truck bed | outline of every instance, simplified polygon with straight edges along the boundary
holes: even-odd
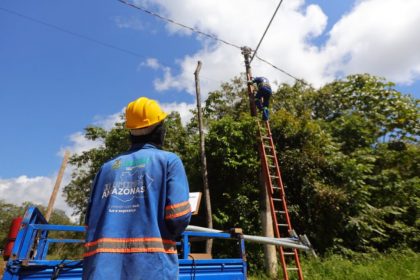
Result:
[[[30,207],[25,213],[21,227],[13,247],[12,253],[10,258],[7,262],[3,278],[4,280],[31,279],[82,279],[82,274],[83,260],[54,260],[48,259],[48,249],[51,244],[56,243],[82,243],[84,240],[70,239],[56,239],[48,237],[49,233],[55,231],[80,232],[84,232],[85,228],[81,226],[57,225],[48,224],[38,209],[34,207]],[[196,279],[202,279],[239,280],[246,279],[247,269],[244,241],[240,235],[225,233],[184,232],[178,245],[179,257],[179,279],[183,280]],[[219,258],[195,259],[191,253],[191,237],[203,239],[210,238],[215,240],[220,239],[236,239],[235,246],[239,256],[235,258]]]

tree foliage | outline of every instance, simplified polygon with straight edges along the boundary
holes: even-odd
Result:
[[[7,241],[7,236],[13,219],[14,219],[20,216],[22,217],[29,206],[36,206],[42,213],[46,213],[46,207],[29,202],[26,202],[21,205],[17,205],[0,200],[0,248],[3,248]],[[59,258],[76,257],[81,258],[83,246],[79,245],[62,246],[54,244],[49,249],[48,254]],[[69,225],[73,224],[70,219],[66,215],[64,211],[56,209],[52,213],[49,222],[53,224]],[[49,237],[58,239],[69,238],[81,239],[82,237],[79,233],[57,232],[50,232]]]
[[[420,184],[419,173],[419,101],[394,89],[393,83],[363,73],[330,83],[317,90],[299,82],[292,85],[282,84],[274,94],[272,99],[270,121],[274,141],[276,145],[292,221],[298,232],[307,234],[315,247],[320,253],[333,250],[345,253],[352,251],[383,251],[396,247],[409,247],[419,250],[420,223],[418,217]],[[206,129],[206,151],[208,163],[208,171],[216,228],[242,227],[248,234],[260,234],[259,207],[259,160],[257,150],[257,120],[249,115],[248,98],[244,81],[238,78],[221,85],[219,90],[210,93],[203,109]],[[95,127],[86,128],[86,138],[94,140],[100,139],[104,145],[73,157],[70,162],[77,167],[71,182],[65,189],[68,203],[75,208],[76,213],[83,214],[93,177],[101,164],[128,148],[127,132],[119,122],[114,128],[108,131]],[[177,113],[172,113],[167,120],[167,135],[164,148],[178,153],[184,162],[192,191],[201,190],[201,180],[197,124],[196,115],[184,128]],[[250,256],[257,264],[261,251],[258,247],[251,247]],[[204,216],[194,217],[193,224],[204,224]],[[224,248],[215,246],[222,253]]]

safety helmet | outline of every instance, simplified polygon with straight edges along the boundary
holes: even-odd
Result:
[[[126,108],[126,122],[125,126],[129,129],[140,129],[149,127],[157,124],[163,121],[168,115],[164,112],[163,112],[159,105],[155,100],[149,99],[145,97],[141,97],[136,100],[129,103]]]
[[[256,77],[254,80],[255,83],[259,84],[263,83],[265,84],[269,84],[269,80],[267,78],[263,77]]]

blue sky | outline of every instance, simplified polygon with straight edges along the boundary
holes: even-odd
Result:
[[[0,10],[0,35],[2,39],[0,46],[0,99],[1,109],[0,114],[3,130],[0,142],[0,177],[5,178],[25,174],[31,176],[52,172],[61,163],[57,153],[68,141],[68,136],[96,120],[100,116],[106,116],[119,111],[131,100],[142,94],[153,96],[162,102],[193,101],[191,96],[181,92],[176,94],[166,93],[156,93],[151,82],[156,74],[149,69],[138,66],[148,57],[158,57],[163,62],[173,65],[173,60],[197,48],[197,44],[193,38],[178,38],[165,34],[164,26],[152,18],[144,15],[116,1],[46,1],[2,1],[0,7],[15,11],[26,16],[59,26],[67,30],[132,51],[141,55],[137,57],[84,39]],[[153,28],[153,32],[119,28],[114,20],[119,17],[141,17],[142,23]],[[172,46],[168,52],[167,45]]]
[[[0,141],[0,198],[12,201],[31,200],[44,203],[48,193],[62,159],[62,152],[65,148],[77,153],[96,144],[83,142],[82,129],[91,123],[108,127],[128,102],[140,96],[146,96],[159,100],[167,110],[178,110],[188,119],[188,109],[194,107],[193,73],[197,59],[203,60],[202,89],[204,93],[217,88],[219,84],[244,71],[242,57],[239,50],[195,35],[114,0],[102,1],[3,0],[0,4],[0,118],[2,130]],[[293,74],[319,86],[343,74],[367,72],[382,76],[397,83],[397,88],[420,98],[420,66],[418,28],[420,21],[420,7],[417,0],[398,1],[394,0],[335,1],[321,0],[285,0],[259,51],[259,55]],[[239,45],[256,46],[277,4],[277,0],[264,1],[250,0],[203,0],[199,1],[139,0],[134,3]],[[254,73],[262,73],[272,81],[292,82],[290,78],[256,60],[253,66]],[[388,20],[391,12],[396,14],[394,21]],[[61,199],[60,206],[66,207]]]

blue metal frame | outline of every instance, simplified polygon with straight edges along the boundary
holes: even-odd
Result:
[[[227,233],[217,233],[191,232],[188,231],[183,233],[182,240],[182,254],[179,260],[180,271],[179,276],[179,280],[189,279],[193,276],[196,279],[246,279],[247,271],[245,244],[242,235],[238,235]],[[190,237],[197,237],[221,239],[238,239],[240,258],[222,259],[212,259],[198,260],[188,259],[191,253],[189,243]]]
[[[46,260],[48,250],[50,243],[83,243],[85,240],[73,239],[60,239],[48,238],[48,232],[56,231],[85,232],[85,227],[81,226],[59,225],[49,225],[38,209],[34,207],[30,207],[26,212],[23,218],[21,227],[15,241],[11,256],[7,263],[3,278],[4,280],[27,279],[50,279],[55,274],[59,273],[59,279],[81,279],[82,273],[82,261],[66,260]],[[241,234],[190,232],[184,232],[180,244],[182,253],[179,257],[179,280],[191,279],[204,280],[242,280],[246,279],[247,269],[244,240]],[[239,247],[239,258],[219,259],[204,259],[196,260],[189,258],[191,253],[190,244],[190,237],[197,237],[219,239],[236,239]]]

